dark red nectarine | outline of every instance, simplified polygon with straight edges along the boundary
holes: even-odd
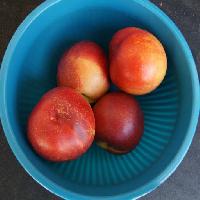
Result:
[[[58,67],[58,71],[57,78],[59,86],[67,86],[72,88],[81,93],[90,102],[94,102],[100,97],[108,90],[109,86],[107,66],[107,62],[106,57],[101,47],[95,43],[90,41],[83,41],[73,45],[62,57]]]
[[[101,98],[96,104],[93,108],[95,119],[96,126],[96,130],[95,139],[98,145],[107,150],[113,153],[120,154],[126,153],[134,149],[139,142],[142,136],[144,127],[144,123],[143,114],[137,101],[130,95],[120,92],[114,92],[106,95]]]
[[[118,31],[114,36],[110,44],[110,52],[111,56],[110,67],[110,73],[111,79],[115,85],[116,85],[122,90],[128,93],[138,95],[146,94],[152,91],[158,87],[164,78],[166,74],[167,66],[167,59],[165,51],[162,45],[158,39],[150,33],[142,29],[134,28],[129,27],[129,28]]]
[[[78,93],[74,90],[70,88],[62,87],[58,87],[51,90],[44,95],[39,102],[35,107],[32,112],[29,118],[28,123],[28,138],[32,146],[37,153],[46,159],[52,161],[64,161],[71,160],[75,159],[84,153],[89,148],[93,141],[95,132],[95,121],[93,113],[91,108],[87,101]]]

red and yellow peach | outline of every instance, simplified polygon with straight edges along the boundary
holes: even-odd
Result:
[[[66,51],[61,60],[58,67],[58,75],[57,73],[58,86],[65,86],[70,87],[74,89],[86,97],[89,102],[93,102],[95,101],[104,94],[105,94],[109,87],[108,75],[107,66],[107,62],[106,57],[101,47],[95,43],[90,41],[83,41],[73,45],[68,51]]]

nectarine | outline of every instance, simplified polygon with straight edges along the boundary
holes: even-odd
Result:
[[[35,107],[32,112],[29,118],[28,123],[28,138],[32,146],[37,153],[41,156],[48,160],[53,161],[64,161],[71,160],[75,159],[84,153],[89,148],[93,141],[95,132],[95,121],[93,113],[91,108],[88,102],[78,93],[74,90],[70,88],[62,87],[58,87],[51,90],[44,95],[39,102]]]
[[[117,32],[114,36],[110,44],[110,52],[111,56],[110,67],[110,73],[111,79],[115,85],[116,85],[122,90],[126,92],[131,94],[138,95],[146,94],[152,91],[158,87],[164,78],[166,73],[167,67],[167,59],[165,51],[162,45],[157,38],[150,33],[144,30],[136,28],[130,27]]]
[[[109,86],[107,66],[107,62],[106,57],[101,47],[95,43],[90,41],[83,41],[73,45],[68,51],[67,50],[61,59],[58,67],[58,71],[57,78],[59,86],[67,86],[72,88],[81,93],[90,102],[94,102],[100,97],[108,90]]]
[[[95,139],[98,145],[107,150],[113,153],[120,154],[126,153],[134,149],[139,142],[142,136],[144,127],[144,123],[143,114],[137,101],[130,95],[120,92],[114,92],[106,95],[101,98],[96,104],[93,108],[95,118],[96,128]]]

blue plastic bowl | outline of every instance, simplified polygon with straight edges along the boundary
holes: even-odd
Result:
[[[48,0],[32,12],[17,30],[10,43],[3,59],[0,83],[0,111],[3,128],[9,143],[15,155],[24,168],[33,178],[50,191],[66,199],[128,199],[137,198],[149,192],[161,184],[176,168],[182,160],[190,145],[195,131],[199,112],[199,81],[194,61],[190,50],[183,36],[171,20],[155,6],[146,0]],[[75,42],[85,39],[93,40],[99,43],[107,50],[108,44],[115,31],[128,26],[137,26],[148,30],[156,35],[164,45],[168,56],[168,71],[165,80],[157,90],[150,94],[138,98],[144,111],[145,117],[145,131],[142,140],[137,148],[129,154],[121,156],[116,156],[108,153],[95,145],[84,155],[77,160],[63,163],[50,163],[37,156],[28,143],[26,136],[26,127],[27,117],[32,109],[43,93],[56,85],[56,71],[58,60],[65,49]]]

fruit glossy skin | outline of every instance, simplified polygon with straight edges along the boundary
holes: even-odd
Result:
[[[129,36],[130,36],[133,32],[138,31],[142,30],[134,27],[128,27],[123,29],[122,29],[116,32],[113,37],[109,45],[109,49],[110,59],[111,61],[113,57],[118,48],[123,41],[125,39]]]
[[[100,97],[108,90],[109,86],[107,66],[107,62],[106,57],[101,47],[95,43],[90,41],[83,41],[73,45],[68,51],[67,50],[61,59],[58,68],[57,81],[59,86],[67,86],[72,88],[84,95],[89,102],[94,102]]]
[[[96,126],[96,130],[95,139],[100,146],[105,149],[113,153],[120,154],[126,153],[134,149],[139,142],[142,136],[144,128],[144,123],[143,114],[137,101],[130,95],[120,92],[113,92],[115,93],[110,93],[102,97],[96,104],[93,108],[95,119]]]
[[[94,139],[95,127],[95,121],[93,113],[91,108],[87,101],[78,93],[74,90],[70,88],[62,87],[58,87],[51,90],[44,95],[35,107],[32,112],[29,118],[28,123],[28,138],[32,146],[36,152],[44,158],[51,161],[64,161],[71,160],[75,159],[84,153],[89,148],[92,143]]]
[[[166,74],[167,66],[167,59],[165,51],[162,45],[157,38],[150,33],[146,31],[136,28],[128,29],[119,31],[116,36],[114,36],[110,44],[112,58],[110,62],[110,71],[111,79],[115,85],[116,85],[122,90],[128,93],[136,95],[141,95],[146,94],[152,91],[158,87],[164,78]]]

